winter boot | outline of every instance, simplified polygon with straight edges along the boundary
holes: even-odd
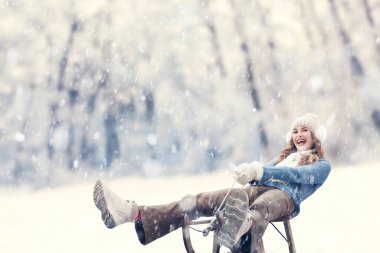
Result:
[[[94,187],[93,196],[94,201],[96,206],[101,212],[101,216],[104,223],[108,228],[113,228],[117,226],[126,222],[132,222],[136,217],[138,213],[138,207],[135,202],[122,199],[113,192],[104,184],[98,179]]]
[[[226,202],[225,209],[225,222],[221,228],[218,234],[218,241],[224,246],[231,249],[239,240],[252,226],[252,216],[249,210],[249,199],[247,193],[242,190],[238,190],[240,191],[233,192],[228,198]]]

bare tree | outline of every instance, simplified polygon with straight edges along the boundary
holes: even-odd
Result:
[[[70,53],[73,45],[74,36],[78,29],[79,23],[74,19],[71,23],[68,41],[67,42],[61,59],[59,63],[58,79],[57,86],[57,90],[59,94],[65,87],[64,81],[66,74]],[[50,106],[50,125],[48,131],[48,135],[47,139],[48,141],[47,145],[48,155],[49,159],[53,159],[55,151],[54,143],[52,143],[55,132],[61,123],[57,116],[58,111],[60,107],[57,101],[54,101]],[[69,167],[71,168],[70,164],[72,164],[72,157],[71,159],[72,151],[74,129],[72,123],[69,128],[69,137],[68,145],[66,149],[66,153],[69,158]],[[71,110],[75,102],[73,100],[74,90],[67,88],[66,90],[69,98]]]
[[[334,21],[339,34],[339,38],[340,38],[346,53],[349,59],[349,62],[352,74],[354,79],[356,78],[354,77],[362,77],[364,74],[364,70],[360,61],[354,49],[351,39],[343,25],[343,23],[340,18],[335,0],[329,0],[330,6],[330,10],[332,14],[333,18]]]
[[[321,23],[316,13],[314,3],[316,2],[314,1],[306,1],[308,4],[310,12],[311,17],[315,26],[316,26],[322,46],[325,47],[327,44],[329,40],[329,39],[326,32]]]
[[[308,13],[306,9],[307,7],[304,2],[304,0],[298,0],[299,6],[300,15],[302,20],[302,25],[305,32],[306,37],[310,48],[313,49],[315,48],[315,44],[313,40],[312,31],[311,32],[310,22],[308,21],[307,14]],[[311,0],[310,2],[312,2]]]
[[[378,132],[380,132],[380,110],[373,110],[371,114],[371,117],[374,124]]]
[[[204,18],[203,19],[206,26],[210,34],[211,43],[214,51],[215,57],[215,64],[217,67],[222,78],[225,78],[227,75],[225,66],[223,62],[222,55],[220,47],[218,40],[218,36],[217,32],[216,27],[212,19],[211,13],[208,8],[209,8],[209,1],[207,1],[201,0],[202,4],[201,10]]]
[[[240,38],[241,43],[240,44],[240,48],[243,54],[244,59],[245,63],[245,76],[247,83],[249,86],[250,95],[252,100],[253,108],[259,111],[262,107],[260,100],[256,83],[254,71],[252,62],[251,57],[251,50],[248,44],[248,42],[243,29],[243,23],[241,19],[241,16],[236,8],[235,4],[233,0],[230,1],[230,2],[235,15],[234,18],[235,23],[235,27]]]
[[[98,79],[97,85],[94,91],[90,93],[86,98],[86,115],[87,121],[94,117],[96,116],[94,114],[100,93],[107,85],[108,79],[108,71],[103,70],[99,80]],[[90,144],[88,140],[88,130],[87,132],[88,127],[87,122],[82,126],[80,146],[80,156],[81,160],[93,159],[97,149],[95,145]],[[95,72],[90,69],[89,78],[96,81]]]
[[[67,42],[61,59],[60,62],[58,77],[58,82],[57,87],[58,91],[62,90],[64,87],[64,80],[66,72],[68,62],[68,58],[73,44],[74,38],[74,36],[78,29],[79,24],[77,20],[73,20],[71,24],[70,30],[69,37]]]
[[[368,1],[369,0],[362,0],[362,4],[365,11],[365,13],[368,25],[369,25],[372,30],[373,35],[373,39],[376,52],[376,59],[378,67],[380,68],[380,35],[378,30],[376,27],[375,21],[373,15],[371,7]]]
[[[115,158],[119,158],[120,156],[119,140],[118,135],[116,130],[117,126],[116,112],[114,110],[111,106],[107,111],[105,114],[104,119],[104,123],[106,138],[106,151],[105,158],[106,166],[109,167],[112,163]]]
[[[251,50],[248,43],[244,30],[244,26],[239,13],[235,5],[234,0],[230,0],[231,5],[235,15],[234,14],[235,27],[240,38],[241,43],[240,46],[244,59],[245,63],[245,78],[248,85],[251,98],[254,110],[261,111],[262,107],[257,86],[255,79],[255,75],[251,58]],[[261,143],[264,147],[268,147],[268,140],[263,121],[259,121],[258,130],[260,138]]]
[[[29,132],[30,131],[28,125],[30,124],[31,116],[28,112],[29,106],[33,105],[33,101],[35,98],[35,84],[31,83],[26,91],[30,93],[29,101],[23,105],[25,105],[22,113],[23,117],[20,118],[21,124],[18,132],[20,136],[18,141],[16,137],[17,144],[16,149],[16,158],[14,162],[14,167],[11,173],[13,179],[16,183],[20,183],[20,180],[26,176],[30,176],[33,175],[33,171],[35,169],[31,163],[28,152],[25,142],[28,138]]]
[[[274,90],[272,95],[276,97],[279,93],[280,87],[283,81],[282,78],[282,73],[281,73],[278,61],[276,54],[277,49],[277,43],[273,35],[273,30],[268,21],[269,12],[268,10],[264,10],[260,3],[260,1],[256,0],[254,1],[255,7],[259,15],[260,25],[261,23],[262,28],[269,32],[266,33],[266,43],[269,50],[269,54],[268,56],[270,60],[271,70],[275,85],[271,85],[269,86]],[[272,87],[276,86],[276,88],[272,88]]]
[[[48,157],[50,160],[53,159],[55,153],[55,149],[53,141],[53,137],[54,133],[61,123],[57,116],[57,111],[59,106],[57,102],[55,102],[50,105],[50,121],[48,130],[47,145]]]

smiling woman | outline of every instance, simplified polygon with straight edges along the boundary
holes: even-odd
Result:
[[[225,189],[217,191],[200,193],[194,196],[186,196],[180,200],[168,204],[152,206],[144,206],[138,205],[134,201],[124,200],[109,189],[104,183],[99,180],[95,184],[93,196],[96,207],[101,211],[101,216],[105,225],[109,228],[113,228],[123,223],[134,222],[137,235],[141,243],[145,245],[173,231],[182,226],[182,218],[185,212],[193,219],[204,216],[213,216],[218,215],[219,228],[218,239],[219,243],[231,249],[250,247],[250,252],[262,253],[264,249],[262,238],[269,223],[286,217],[294,217],[299,214],[301,202],[313,194],[326,181],[331,169],[329,162],[324,159],[324,153],[321,144],[326,138],[326,129],[320,124],[317,116],[310,113],[296,119],[292,124],[286,138],[288,145],[280,155],[267,164],[263,164],[257,161],[241,164],[234,170],[235,180],[242,185],[247,185],[242,189]],[[252,237],[250,245],[247,245],[245,237],[250,229]],[[225,204],[224,210],[220,208]]]
[[[317,159],[324,156],[324,152],[322,148],[321,142],[324,142],[326,138],[326,128],[320,124],[318,117],[313,114],[309,113],[305,115],[294,120],[291,126],[291,130],[287,133],[286,138],[288,145],[282,152],[280,156],[279,163],[287,157],[292,153],[298,151],[309,151],[310,155],[301,158],[300,164],[304,165],[308,163],[312,163],[319,160]],[[308,162],[305,160],[308,159]]]
[[[304,150],[308,150],[312,148],[313,142],[311,132],[307,127],[295,127],[293,131],[293,135],[292,137],[293,141],[297,148],[297,150],[303,151]]]

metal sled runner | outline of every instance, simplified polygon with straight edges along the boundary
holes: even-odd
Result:
[[[196,253],[192,245],[190,234],[190,227],[203,224],[209,224],[213,221],[211,219],[205,220],[196,220],[192,221],[189,216],[186,212],[183,217],[182,226],[182,231],[184,244],[187,252],[190,253]],[[285,217],[284,219],[273,221],[274,222],[282,222],[284,225],[286,236],[283,236],[281,232],[271,223],[286,241],[288,243],[289,253],[296,253],[296,251],[293,237],[290,222],[290,217]],[[217,241],[218,227],[214,228],[209,225],[206,229],[202,231],[204,236],[208,235],[209,232],[212,231],[214,232],[213,239],[213,246],[212,253],[219,253],[221,246]],[[245,240],[247,245],[242,246],[240,244],[239,247],[235,249],[235,248],[231,249],[231,253],[246,253],[244,252],[251,253],[250,241],[250,237],[253,232],[252,229],[244,236],[248,236],[247,240]],[[263,247],[263,244],[259,246]]]

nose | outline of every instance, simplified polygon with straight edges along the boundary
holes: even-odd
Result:
[[[304,136],[303,135],[303,133],[301,132],[296,132],[298,133],[294,133],[294,137],[296,138]]]

